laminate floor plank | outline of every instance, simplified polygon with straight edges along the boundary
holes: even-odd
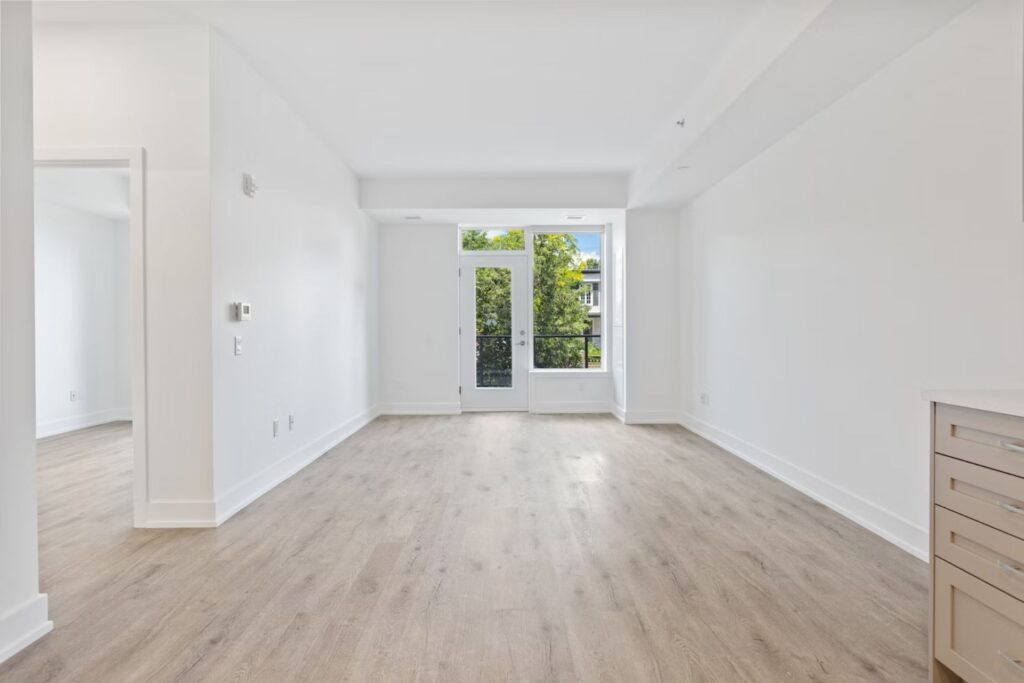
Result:
[[[923,681],[926,677],[927,570],[926,565],[805,496],[679,426],[625,426],[609,416],[496,414],[380,418],[213,530],[132,530],[130,424],[110,424],[44,440],[39,443],[39,513],[42,589],[48,593],[56,631],[0,666],[0,682],[89,681],[410,681],[666,681],[722,683],[789,681]]]

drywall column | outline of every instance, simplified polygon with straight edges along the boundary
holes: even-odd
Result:
[[[0,7],[0,662],[50,631],[53,623],[48,620],[46,595],[39,592],[35,448],[33,281],[33,178],[31,5],[27,2],[1,2]]]
[[[681,417],[692,413],[695,400],[700,400],[694,393],[694,358],[693,349],[696,330],[693,322],[695,317],[694,284],[697,267],[696,253],[698,245],[690,214],[690,204],[681,208],[679,215],[677,254],[677,291],[676,312],[678,316],[677,325],[677,352],[679,381],[677,395],[678,408]]]
[[[678,421],[679,335],[678,249],[679,211],[667,209],[632,209],[627,211],[625,237],[626,305],[629,315],[629,322],[625,329],[626,365],[626,391],[625,422],[630,423],[674,423]]]
[[[612,385],[612,412],[621,420],[625,420],[626,400],[626,352],[625,323],[628,313],[626,309],[627,273],[625,252],[626,238],[625,232],[626,220],[624,216],[608,227],[607,241],[609,254],[604,258],[612,266],[606,269],[610,280],[605,290],[611,294],[610,319],[606,324],[608,332],[611,336],[611,349],[610,354]]]

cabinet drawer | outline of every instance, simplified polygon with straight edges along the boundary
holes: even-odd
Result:
[[[937,454],[935,458],[934,502],[939,505],[1020,538],[1024,538],[1024,479]]]
[[[1024,477],[1024,418],[937,403],[935,415],[935,450],[940,453],[1013,474]]]
[[[935,559],[935,602],[934,647],[935,657],[968,682],[1017,683],[1024,681],[1024,603],[1009,596],[995,588],[939,559]]]
[[[937,506],[935,510],[935,551],[936,555],[965,571],[1024,601],[1024,541],[958,514]]]

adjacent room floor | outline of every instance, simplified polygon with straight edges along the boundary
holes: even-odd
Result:
[[[680,427],[624,426],[612,417],[479,414],[453,417],[383,417],[213,531],[131,529],[130,426],[108,425],[40,442],[40,528],[42,589],[49,593],[54,632],[0,667],[0,681],[406,681],[797,681],[924,681],[926,667],[927,565]]]

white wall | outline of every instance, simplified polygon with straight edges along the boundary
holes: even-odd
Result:
[[[208,523],[213,513],[211,340],[210,161],[210,120],[209,31],[205,27],[169,25],[143,26],[124,24],[45,24],[35,27],[35,144],[41,148],[146,148],[146,211],[148,430],[148,497],[145,524],[172,526]]]
[[[627,180],[624,176],[590,175],[583,176],[558,175],[545,177],[471,178],[364,179],[360,184],[360,205],[367,210],[380,209],[408,209],[416,211],[438,209],[499,209],[512,212],[522,209],[533,210],[550,208],[562,210],[572,207],[568,212],[607,209],[619,209],[627,204]]]
[[[48,618],[47,596],[39,592],[35,443],[33,287],[32,124],[32,44],[31,3],[5,2],[0,3],[0,663],[53,628]]]
[[[45,436],[131,417],[128,223],[37,200],[35,209],[36,319],[36,380],[37,436]],[[77,392],[77,401],[70,401],[70,391]]]
[[[281,98],[219,35],[213,34],[212,57],[213,358],[213,399],[215,474],[218,522],[313,459],[373,418],[376,404],[377,227],[357,206],[357,180]],[[253,319],[246,322],[232,321],[229,305],[237,300],[253,304]],[[254,199],[241,193],[241,173],[252,173],[259,186]],[[233,336],[243,336],[243,355],[234,356]],[[280,420],[280,436],[273,438],[272,421]],[[296,416],[294,431],[289,431],[288,415]]]
[[[458,329],[459,325],[458,230],[457,225],[385,224],[380,229],[380,378],[381,412],[393,414],[452,414],[460,411]],[[612,409],[614,393],[611,368],[601,371],[531,372],[529,387],[529,410],[540,413],[604,413]],[[612,275],[606,267],[605,293],[610,291]],[[609,364],[614,365],[617,357],[613,345]],[[610,295],[605,304],[610,312]],[[613,328],[609,322],[606,334]]]
[[[530,411],[537,413],[606,413],[612,410],[613,386],[609,371],[588,371],[572,370],[564,372],[546,370],[530,374]]]
[[[1021,202],[1022,59],[1021,4],[1014,0],[984,0],[694,202],[684,217],[682,241],[693,246],[693,335],[682,343],[692,348],[692,384],[686,388],[687,422],[921,556],[927,552],[928,470],[928,413],[920,390],[932,387],[1004,387],[1024,384],[1024,226]],[[710,407],[694,399],[701,391],[710,394]]]
[[[679,275],[682,268],[678,260],[679,212],[667,209],[630,209],[626,218],[626,269],[630,276],[625,293],[630,325],[625,329],[628,373],[625,377],[628,399],[624,419],[630,423],[673,423],[678,420],[679,400],[679,296]]]
[[[459,310],[457,227],[453,225],[411,225],[387,224],[380,227],[380,398],[382,411],[388,413],[452,413],[460,411],[458,338]]]

